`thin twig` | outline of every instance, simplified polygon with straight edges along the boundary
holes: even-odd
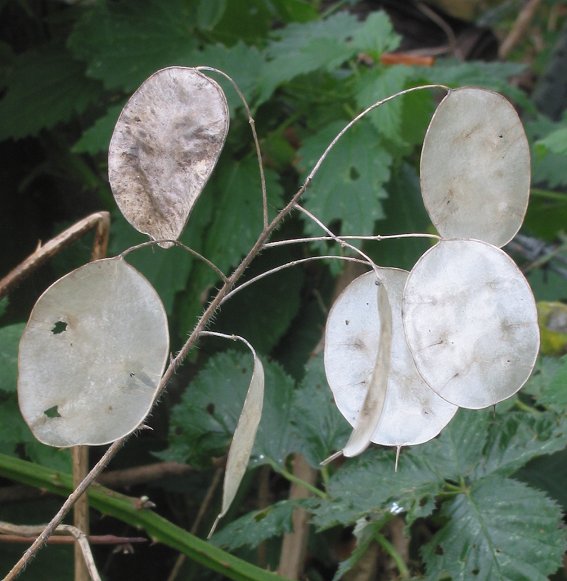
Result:
[[[252,116],[248,103],[242,92],[236,82],[226,73],[216,68],[205,66],[198,66],[196,70],[213,72],[219,74],[228,80],[232,85],[242,102],[248,117],[248,121],[250,125],[256,151],[256,154],[258,162],[261,185],[263,214],[263,224],[264,228],[267,228],[269,219],[268,214],[267,193],[265,176],[261,151],[259,142],[255,126],[255,121]]]
[[[231,298],[240,291],[249,286],[266,277],[288,268],[296,266],[303,263],[320,260],[330,259],[355,262],[371,267],[373,265],[364,260],[352,257],[329,255],[325,255],[321,256],[313,256],[292,261],[264,272],[246,281],[235,288],[225,296],[221,304],[222,304]]]
[[[356,240],[381,241],[393,239],[412,238],[428,238],[437,240],[441,240],[440,236],[434,234],[420,233],[407,233],[409,234],[385,235],[342,235],[334,237],[329,236],[313,237],[309,237],[283,240],[266,243],[264,247],[269,248],[293,244],[308,243],[323,241],[350,240]]]
[[[27,258],[0,280],[0,299],[4,296],[34,271],[49,260],[62,249],[80,238],[87,232],[96,227],[95,242],[93,252],[100,247],[100,251],[106,252],[110,219],[108,212],[97,212],[77,222],[43,245],[41,245]]]
[[[538,8],[541,3],[541,0],[528,0],[520,12],[509,33],[502,43],[499,50],[499,58],[503,60],[507,58],[507,57],[513,49],[520,41],[527,31],[531,22],[533,19]]]
[[[237,282],[243,275],[275,231],[295,208],[298,201],[310,185],[315,175],[330,152],[343,135],[364,116],[381,105],[397,97],[420,90],[439,88],[449,91],[450,89],[443,85],[425,85],[408,89],[381,100],[368,107],[347,124],[337,135],[327,147],[305,180],[303,184],[284,207],[263,230],[252,247],[214,297],[199,319],[196,325],[178,354],[172,358],[157,387],[155,400],[157,401],[175,373],[195,344],[200,335]],[[65,501],[60,509],[43,531],[6,576],[4,581],[12,581],[18,577],[28,563],[37,553],[78,499],[98,476],[129,438],[129,434],[113,443],[91,470],[89,474]]]
[[[83,559],[88,572],[89,578],[93,581],[102,581],[98,573],[90,547],[87,535],[75,526],[61,524],[56,527],[55,534],[66,533],[72,536],[80,548]],[[44,529],[46,525],[37,525],[33,526],[25,525],[14,525],[10,523],[0,522],[0,533],[7,534],[15,534],[24,537],[33,537],[41,533]]]
[[[193,249],[177,240],[169,239],[165,239],[161,240],[155,240],[147,241],[131,247],[120,253],[119,257],[124,258],[133,251],[150,246],[160,245],[164,243],[168,243],[183,249],[203,262],[208,266],[220,277],[222,281],[226,283],[227,279],[226,275],[211,261]]]
[[[426,4],[422,2],[416,2],[416,8],[421,12],[442,30],[446,35],[452,54],[459,60],[464,60],[464,56],[458,44],[458,42],[454,32],[450,25],[436,12]]]

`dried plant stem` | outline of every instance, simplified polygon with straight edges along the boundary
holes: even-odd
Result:
[[[58,525],[55,531],[57,534],[62,533],[66,533],[72,536],[80,548],[82,560],[84,561],[87,571],[87,579],[94,581],[102,581],[98,573],[89,544],[88,538],[86,534],[75,526],[67,525]],[[0,522],[0,533],[17,534],[24,537],[32,537],[42,532],[44,525],[30,526],[13,525],[9,523]]]
[[[298,507],[292,513],[292,532],[285,534],[283,539],[278,569],[278,574],[290,579],[301,579],[303,574],[309,529],[309,514],[302,508]],[[290,488],[289,499],[293,500],[309,498],[309,491],[304,487],[303,482],[314,486],[317,478],[317,473],[300,454],[295,454],[293,461],[293,475],[301,480],[301,484],[293,483]]]
[[[269,217],[268,217],[267,194],[266,183],[262,157],[259,141],[255,127],[255,121],[252,116],[251,111],[246,99],[243,94],[238,85],[228,74],[216,68],[205,66],[198,66],[195,70],[214,72],[226,78],[231,84],[238,95],[245,109],[251,129],[252,134],[255,147],[259,170],[261,184],[263,219],[264,229],[268,226]]]
[[[319,241],[354,240],[383,241],[392,239],[415,238],[427,238],[437,240],[441,240],[440,236],[434,234],[422,233],[405,233],[407,234],[385,235],[351,235],[331,236],[309,237],[293,239],[289,239],[271,242],[265,244],[265,248],[271,248],[293,244],[319,242]]]
[[[505,60],[510,53],[526,33],[530,24],[534,17],[537,10],[541,4],[541,0],[529,0],[527,2],[520,12],[513,26],[508,35],[502,43],[499,50],[499,59]]]
[[[65,230],[45,244],[41,245],[26,259],[0,280],[0,298],[4,296],[18,284],[38,268],[44,264],[56,254],[91,230],[95,228],[95,240],[93,244],[93,253],[105,255],[108,241],[110,218],[108,212],[97,212],[86,217]]]
[[[415,91],[441,88],[449,92],[450,88],[443,85],[425,85],[408,89],[376,102],[364,110],[346,125],[329,144],[301,186],[271,222],[267,224],[250,250],[219,290],[200,317],[196,325],[178,354],[172,358],[156,389],[156,401],[160,397],[171,379],[211,320],[217,310],[256,257],[262,250],[274,232],[297,206],[298,201],[307,189],[327,156],[344,134],[370,111],[395,98]],[[4,581],[11,581],[17,578],[27,564],[37,553],[78,499],[98,476],[128,439],[130,434],[112,443],[105,453],[86,477],[69,496],[60,509],[43,531],[6,576]]]
[[[195,250],[177,240],[169,239],[162,239],[158,240],[152,240],[133,246],[119,254],[122,259],[132,252],[145,247],[160,245],[164,243],[170,244],[179,247],[200,260],[208,266],[220,277],[223,282],[227,282],[227,277],[215,264]]]
[[[266,277],[281,271],[285,269],[309,262],[328,259],[354,262],[371,267],[373,265],[364,260],[352,257],[339,256],[333,255],[325,255],[321,256],[313,256],[292,261],[264,272],[248,280],[235,288],[225,296],[221,304],[222,304],[231,298],[240,291],[249,286]]]

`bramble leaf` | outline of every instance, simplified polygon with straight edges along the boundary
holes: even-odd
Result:
[[[506,581],[525,579],[544,581],[561,566],[562,558],[565,548],[565,535],[561,528],[561,515],[557,505],[542,493],[514,480],[493,476],[473,483],[468,489],[443,506],[441,514],[448,521],[423,549],[422,553],[426,564],[428,577],[437,579],[449,577],[455,580]]]

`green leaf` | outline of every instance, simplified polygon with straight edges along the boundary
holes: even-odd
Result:
[[[18,349],[19,343],[25,324],[23,323],[16,324],[0,328],[0,392],[11,393],[15,393],[17,380],[18,366]]]
[[[165,3],[160,0],[125,0],[121,2],[98,2],[78,20],[68,40],[68,45],[75,56],[87,63],[87,73],[90,77],[101,80],[107,89],[121,89],[130,92],[137,88],[150,74],[163,67],[187,64],[197,47],[194,31],[195,22],[194,7],[184,0],[171,0]]]
[[[216,68],[231,76],[241,90],[250,105],[258,91],[258,79],[264,66],[264,57],[256,47],[249,46],[240,41],[229,47],[220,44],[208,45],[194,57],[194,65],[204,65]],[[229,82],[220,75],[205,71],[205,74],[209,75],[221,85],[228,100],[231,116],[242,106],[240,99]]]
[[[400,36],[395,33],[391,22],[386,12],[378,10],[372,12],[365,20],[363,24],[358,27],[353,36],[352,45],[359,51],[366,52],[376,59],[379,59],[380,55],[385,52],[392,51],[398,48],[400,43]]]
[[[304,379],[294,393],[293,413],[292,422],[295,431],[298,444],[298,450],[314,468],[319,468],[321,462],[334,452],[342,448],[350,435],[351,429],[348,423],[339,412],[333,400],[332,394],[326,382],[322,352],[308,362]]]
[[[298,501],[284,500],[260,510],[250,512],[228,524],[211,538],[212,544],[226,549],[230,551],[243,547],[255,548],[263,542],[272,538],[292,531],[292,515],[295,508],[300,504]]]
[[[368,514],[372,518],[378,518],[387,514],[407,513],[407,521],[409,525],[417,518],[429,516],[435,508],[435,499],[442,488],[443,480],[420,454],[405,454],[401,456],[398,472],[394,472],[395,454],[372,449],[352,461],[346,461],[330,480],[328,489],[330,500],[317,500],[313,510],[315,523],[321,530],[339,524],[347,525],[355,523],[358,519]]]
[[[125,103],[122,104],[109,107],[105,114],[96,121],[93,125],[83,132],[80,139],[75,143],[72,149],[73,153],[86,153],[94,155],[100,152],[107,152],[115,124]]]
[[[334,70],[347,60],[356,55],[357,49],[351,41],[353,34],[360,28],[360,24],[356,17],[343,10],[324,20],[319,20],[302,23],[292,23],[287,26],[276,31],[272,35],[274,39],[269,45],[266,51],[268,62],[260,79],[261,91],[260,103],[266,101],[279,85],[294,78],[320,69],[329,70]]]
[[[289,328],[301,305],[301,292],[305,273],[299,268],[293,268],[281,273],[274,274],[254,283],[224,304],[215,323],[215,329],[224,330],[246,337],[259,352],[270,353]],[[256,259],[247,273],[247,277],[251,278],[270,269],[293,260],[294,256],[288,249],[279,248],[270,250]]]
[[[509,411],[505,414],[496,416],[495,420],[489,427],[488,440],[483,452],[483,456],[475,473],[478,477],[493,474],[509,476],[528,463],[532,459],[557,452],[567,447],[567,418],[563,417],[559,419],[551,413],[532,416],[523,412],[515,412]]]
[[[211,357],[183,394],[181,400],[172,410],[170,428],[169,447],[160,457],[196,464],[205,464],[211,457],[225,454],[240,414],[252,372],[253,362],[249,354],[235,351],[228,351]],[[252,454],[254,464],[261,464],[273,461],[281,464],[293,448],[289,426],[294,383],[277,364],[268,362],[265,366],[266,387],[263,413]]]
[[[198,5],[197,12],[197,23],[199,28],[207,30],[210,30],[214,28],[222,18],[227,8],[227,0],[217,0],[213,2],[209,0],[201,0]]]
[[[358,105],[362,110],[378,101],[394,94],[402,90],[412,71],[404,66],[394,66],[387,68],[375,68],[360,76],[357,82],[356,99]],[[404,144],[401,132],[402,124],[403,98],[401,97],[381,106],[368,114],[368,117],[380,135],[393,142]]]
[[[207,229],[207,235],[203,253],[225,273],[229,267],[236,265],[254,244],[263,229],[261,191],[256,157],[248,157],[240,161],[224,159],[212,184],[214,199],[214,216],[211,224]],[[268,192],[268,207],[272,210],[281,206],[282,189],[277,180],[277,176],[274,172],[266,171],[266,184]]]
[[[0,140],[11,138],[17,139],[39,133],[43,129],[48,129],[82,112],[100,97],[101,89],[99,83],[85,78],[83,64],[73,58],[63,46],[53,43],[40,48],[26,52],[16,58],[12,71],[7,80],[8,85],[6,94],[0,102]]]
[[[535,144],[536,150],[539,149],[543,152],[549,151],[549,152],[560,155],[567,155],[567,127],[562,127],[552,132]]]
[[[376,220],[385,217],[381,200],[387,196],[383,186],[389,180],[392,157],[382,146],[379,135],[369,123],[362,123],[353,127],[342,137],[323,163],[306,193],[304,201],[306,207],[328,226],[337,221],[341,222],[340,229],[335,228],[335,234],[371,234]],[[304,176],[310,171],[327,146],[344,126],[343,122],[335,122],[314,135],[305,140],[299,152],[301,170]],[[306,230],[310,235],[320,236],[324,234],[316,224],[307,219]]]
[[[464,493],[444,505],[440,515],[448,521],[423,549],[422,553],[426,564],[428,579],[439,579],[494,581],[519,581],[525,579],[532,581],[544,581],[561,566],[565,545],[565,535],[561,528],[561,515],[556,504],[550,500],[542,493],[514,480],[495,476],[477,481]]]

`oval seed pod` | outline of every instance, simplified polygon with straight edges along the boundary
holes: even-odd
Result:
[[[528,283],[513,261],[501,250],[487,243],[474,240],[446,240],[440,242],[423,255],[412,270],[405,287],[402,306],[403,321],[408,344],[419,372],[432,389],[449,402],[465,408],[480,409],[497,403],[516,393],[529,377],[535,363],[539,347],[539,333],[535,301]]]
[[[382,414],[371,438],[373,442],[384,445],[397,446],[420,444],[436,436],[452,418],[458,408],[442,399],[430,389],[418,373],[406,343],[401,316],[401,305],[403,289],[408,275],[407,271],[391,268],[379,268],[380,278],[387,290],[392,316],[392,337],[390,370]],[[327,320],[324,357],[326,375],[339,410],[351,425],[355,423],[365,398],[367,382],[372,373],[377,354],[381,321],[378,315],[375,272],[371,271],[357,278],[345,289],[334,303]]]
[[[18,392],[19,404],[23,417],[38,440],[51,446],[97,445],[109,443],[133,431],[149,412],[168,356],[169,346],[167,319],[161,300],[151,285],[140,273],[121,258],[111,258],[92,262],[75,270],[57,281],[42,294],[33,309],[20,342]]]
[[[514,108],[508,100],[495,92],[476,88],[462,88],[450,91],[435,111],[424,140],[421,158],[420,176],[423,199],[431,220],[441,235],[446,238],[472,238],[486,241],[500,247],[509,242],[521,227],[527,208],[530,186],[530,158],[528,142],[521,122]]]
[[[193,68],[171,67],[157,72],[147,79],[132,96],[121,113],[114,130],[109,147],[109,180],[116,201],[122,213],[132,226],[155,239],[176,239],[180,234],[198,197],[209,178],[221,152],[228,131],[229,115],[226,99],[218,84]]]

